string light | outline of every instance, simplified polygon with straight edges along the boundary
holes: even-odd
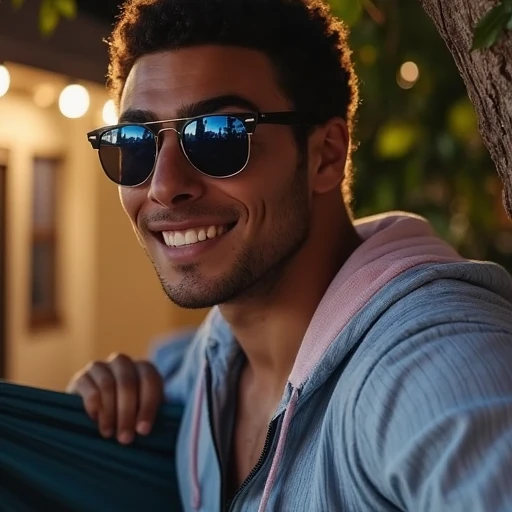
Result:
[[[0,97],[4,96],[8,91],[10,87],[10,82],[11,82],[9,70],[7,68],[4,64],[0,64]]]
[[[115,125],[118,121],[118,117],[115,104],[114,104],[113,100],[108,100],[104,105],[102,113],[103,120],[106,125]]]
[[[59,107],[62,114],[66,117],[73,119],[79,118],[85,115],[89,108],[90,104],[90,98],[87,89],[81,85],[77,84],[71,84],[64,88],[59,97]]]
[[[397,78],[397,82],[400,87],[404,89],[409,89],[413,87],[419,79],[420,73],[417,64],[411,61],[409,61],[402,64],[399,71]]]

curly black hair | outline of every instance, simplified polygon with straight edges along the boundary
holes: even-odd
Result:
[[[280,86],[297,111],[314,114],[325,121],[336,116],[345,119],[352,134],[358,101],[358,84],[351,60],[351,54],[347,41],[348,34],[345,25],[332,14],[328,5],[322,0],[126,0],[108,43],[110,59],[108,75],[108,87],[115,101],[119,102],[128,74],[137,59],[149,53],[207,44],[238,46],[263,52],[273,64]],[[352,171],[349,163],[342,190],[348,207],[351,200]],[[295,130],[298,145],[302,151],[309,132]]]

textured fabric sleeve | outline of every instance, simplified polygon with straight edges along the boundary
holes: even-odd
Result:
[[[478,313],[479,319],[466,308],[452,314],[439,315],[436,325],[420,326],[392,345],[369,373],[358,399],[356,424],[361,429],[355,433],[360,460],[366,476],[379,492],[400,509],[412,512],[512,512],[512,329],[506,329],[507,319],[494,321],[489,311],[487,324],[485,308]],[[440,306],[426,301],[423,309],[412,308],[428,317],[428,311]],[[403,325],[397,315],[396,325]],[[401,316],[410,314],[405,308]]]
[[[137,438],[131,446],[123,446],[112,440],[105,440],[99,436],[96,425],[85,415],[80,397],[0,382],[0,512],[31,512],[49,510],[56,512],[162,511],[179,512],[181,508],[177,485],[174,456],[177,432],[182,412],[181,408],[168,405],[161,408],[152,435]]]

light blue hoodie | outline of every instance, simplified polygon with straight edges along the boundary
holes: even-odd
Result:
[[[496,264],[466,261],[435,235],[423,219],[401,213],[360,220],[355,226],[364,241],[340,270],[322,300],[308,328],[282,398],[271,423],[262,457],[229,506],[224,507],[224,480],[234,422],[237,380],[243,364],[243,355],[218,309],[214,308],[191,342],[181,342],[166,348],[165,361],[157,356],[155,361],[166,378],[166,397],[186,405],[177,448],[177,469],[184,511],[267,511],[314,512],[319,511],[512,512],[512,278]]]

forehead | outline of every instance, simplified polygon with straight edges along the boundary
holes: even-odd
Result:
[[[221,46],[198,46],[172,51],[154,53],[141,57],[132,68],[127,79],[121,100],[121,112],[131,109],[138,109],[151,111],[161,118],[172,118],[178,110],[184,106],[213,97],[228,95],[240,96],[246,98],[263,110],[281,110],[290,104],[278,85],[271,61],[261,52],[244,48]]]

